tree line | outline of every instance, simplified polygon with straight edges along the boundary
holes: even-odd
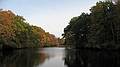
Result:
[[[115,47],[115,49],[120,48],[120,2],[114,3],[107,1],[109,2],[105,2],[99,1],[101,2],[97,2],[95,6],[91,7],[90,12],[91,13],[83,13],[79,16],[77,17],[73,17],[66,28],[64,28],[64,32],[63,36],[65,40],[65,45],[70,46],[68,47],[79,48],[85,47],[88,48],[110,48],[114,49]]]
[[[50,32],[45,32],[45,30],[44,30],[40,27],[35,26],[31,25],[27,22],[26,21],[22,16],[16,15],[11,11],[10,10],[6,10],[0,9],[0,49],[9,48],[32,48],[37,47],[52,46],[58,46],[60,41],[61,41],[60,38],[55,37],[55,35],[48,33]]]

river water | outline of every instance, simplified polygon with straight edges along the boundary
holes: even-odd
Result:
[[[119,67],[120,65],[120,52],[116,51],[102,51],[88,50],[84,49],[80,50],[75,50],[71,49],[67,50],[64,48],[52,47],[54,48],[47,48],[31,49],[23,49],[11,51],[4,51],[0,52],[0,67]]]
[[[52,48],[47,48],[31,49],[23,49],[11,51],[4,51],[0,52],[0,67],[66,67],[65,62],[64,64],[65,50],[64,48],[60,48],[54,47]]]

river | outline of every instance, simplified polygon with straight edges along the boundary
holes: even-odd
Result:
[[[75,50],[71,49],[67,50],[65,48],[51,47],[53,48],[49,47],[51,48],[47,48],[31,49],[23,49],[11,51],[4,51],[0,52],[0,67],[119,67],[120,65],[120,53],[117,51],[98,51],[82,49],[83,50]]]
[[[23,49],[11,51],[4,51],[0,52],[0,67],[66,67],[65,63],[64,65],[65,50],[64,48],[60,48],[55,47],[51,48],[47,48],[31,49]]]

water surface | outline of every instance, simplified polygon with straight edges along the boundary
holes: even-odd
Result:
[[[66,67],[65,63],[64,65],[65,50],[64,48],[59,48],[55,47],[53,48],[47,48],[31,49],[26,49],[18,50],[10,51],[6,51],[0,52],[0,67]]]
[[[79,50],[71,49],[59,48],[55,47],[53,48],[47,48],[31,49],[26,49],[10,51],[4,51],[0,52],[0,67],[120,67],[120,52],[118,51],[103,51],[89,50],[85,49]]]

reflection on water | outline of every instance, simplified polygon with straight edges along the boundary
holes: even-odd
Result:
[[[0,67],[119,67],[120,65],[120,53],[116,51],[102,51],[86,50],[70,50],[69,48],[69,50],[62,48],[42,48],[38,49],[27,49],[11,51],[6,51],[0,52]]]
[[[64,64],[64,60],[65,52],[64,48],[42,48],[38,51],[37,52],[37,53],[44,54],[45,54],[46,59],[45,57],[44,62],[45,63],[37,65],[37,67],[66,67]],[[42,58],[42,57],[41,56],[41,58]]]
[[[66,53],[65,64],[69,67],[120,67],[120,53],[116,51],[99,51],[85,50],[67,50]]]
[[[64,64],[64,48],[41,48],[39,49],[26,49],[20,50],[8,51],[0,52],[0,67],[66,67]]]
[[[39,64],[39,59],[38,59],[40,55],[41,54],[34,54],[36,53],[32,50],[27,50],[29,49],[25,50],[21,50],[11,51],[0,52],[0,67],[33,67],[35,65]]]

